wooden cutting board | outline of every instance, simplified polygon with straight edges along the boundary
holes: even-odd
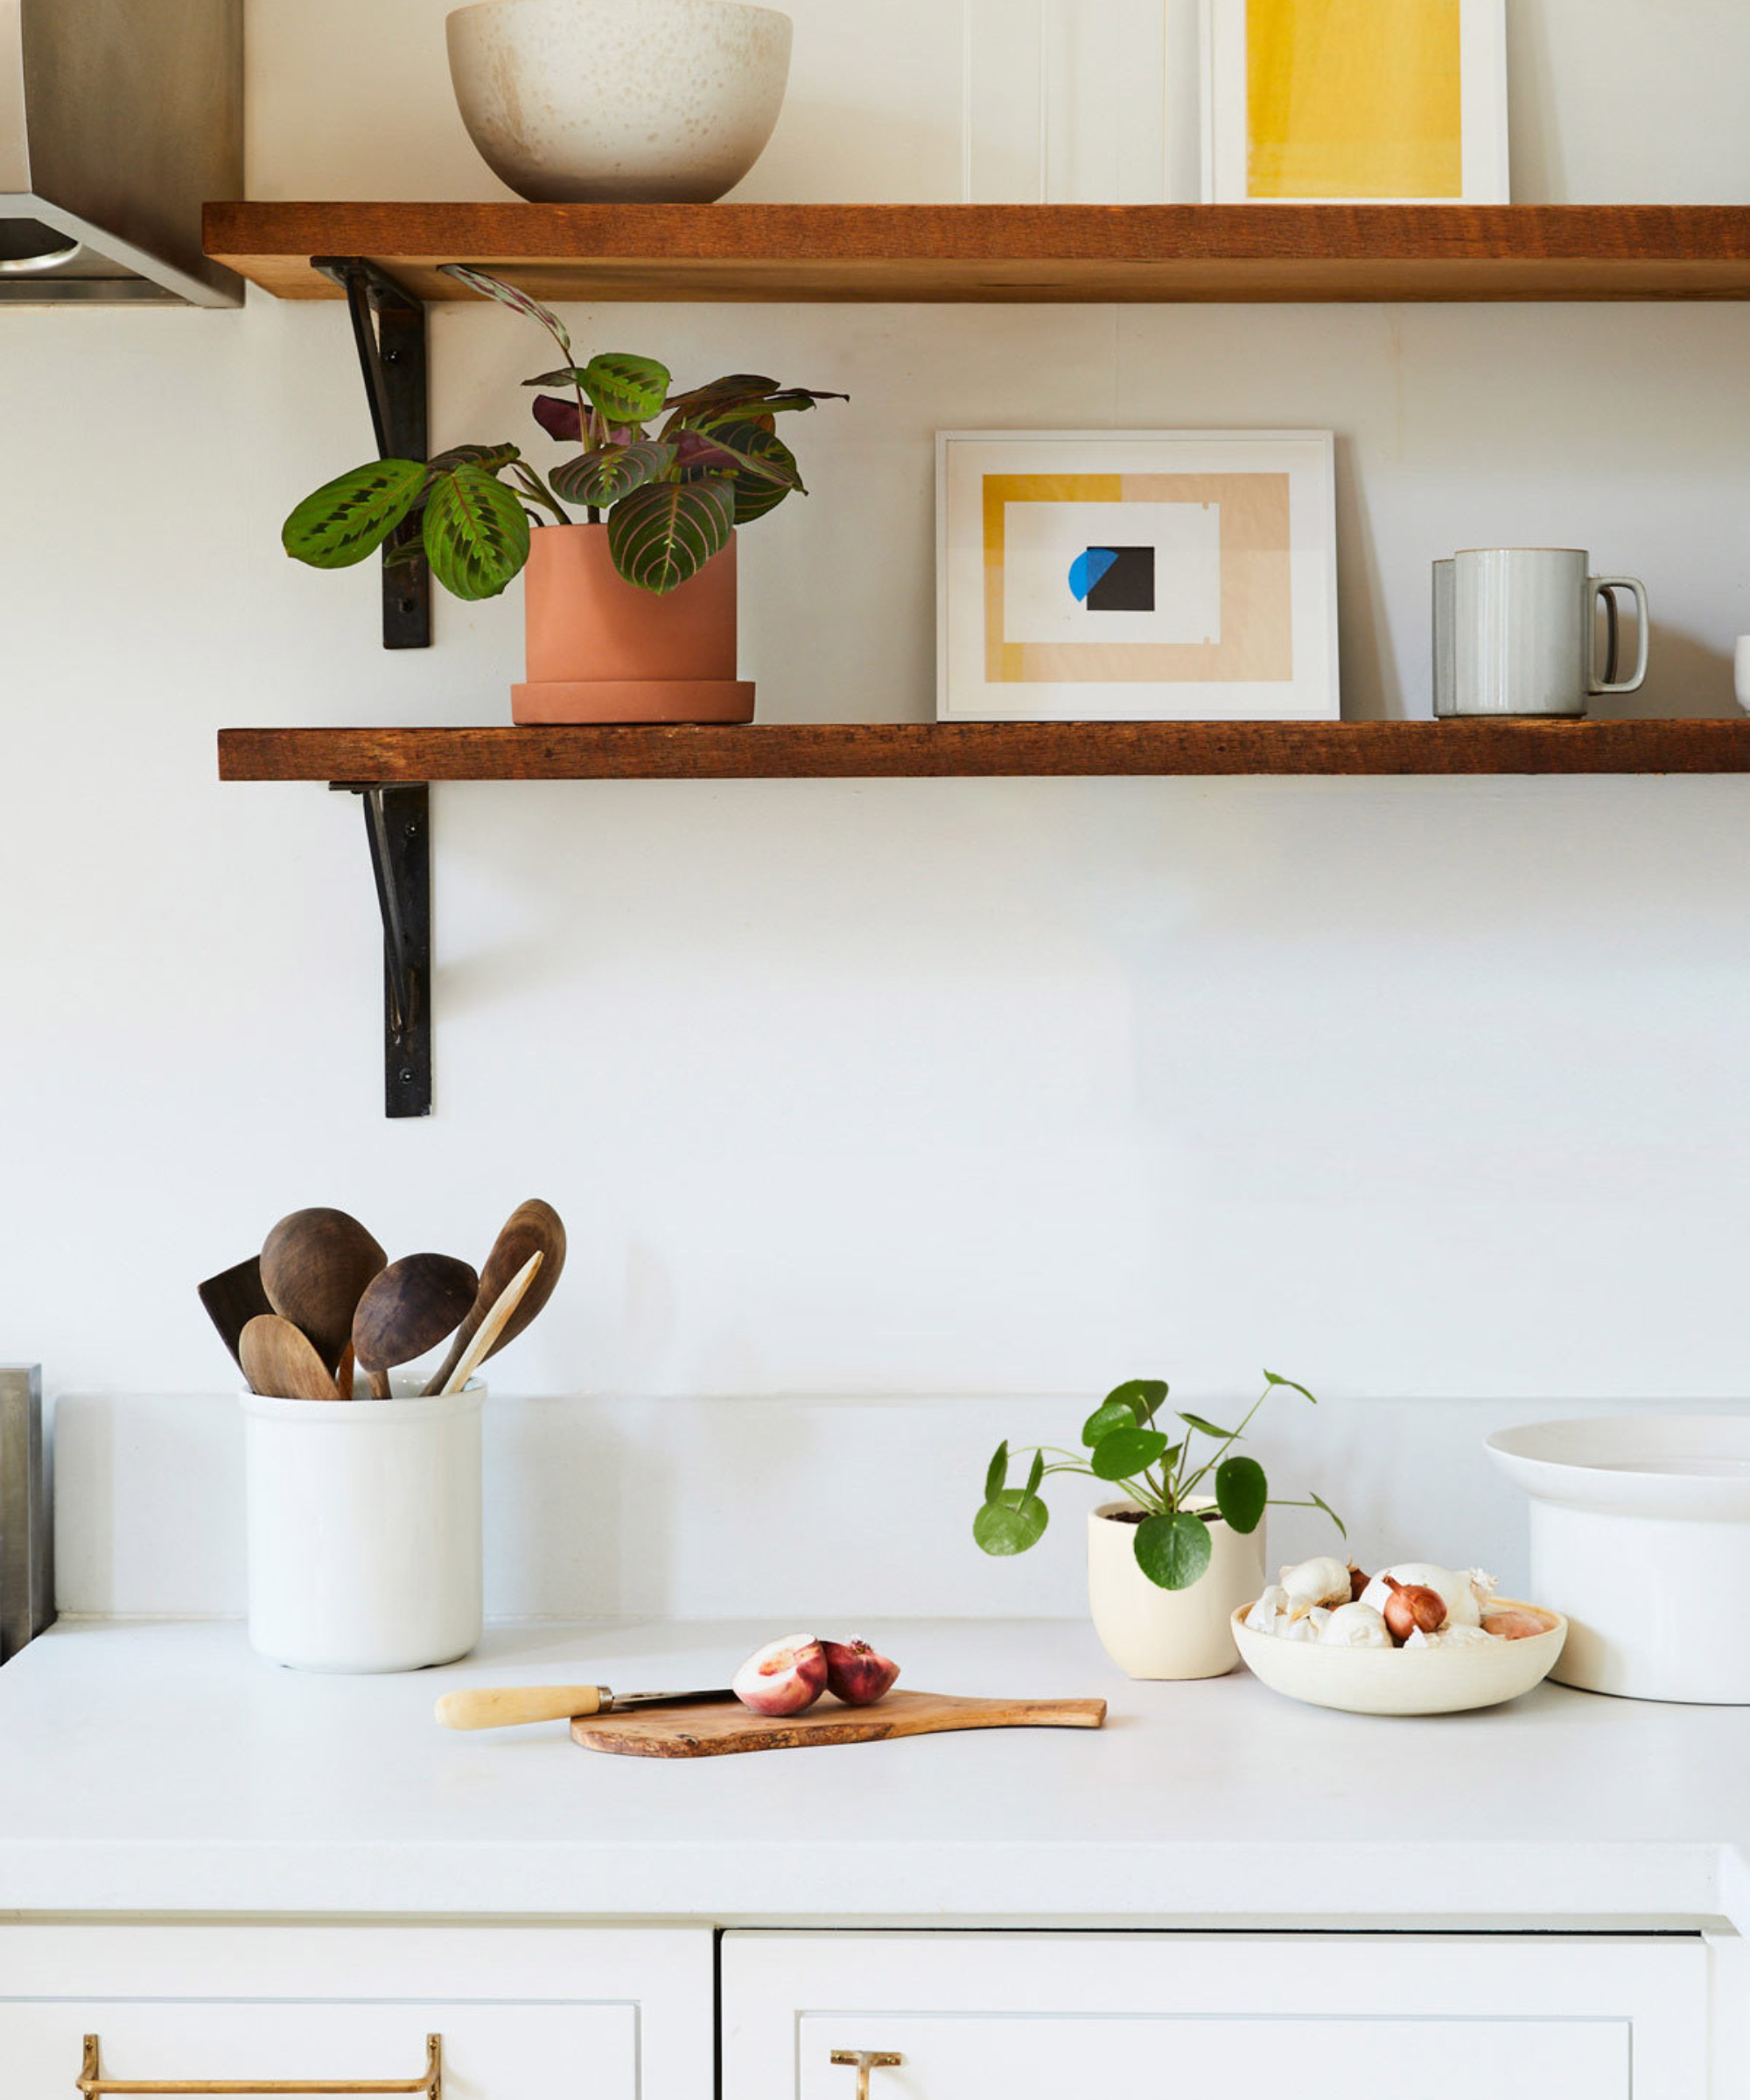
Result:
[[[1037,1726],[1098,1728],[1106,1718],[1106,1702],[1101,1699],[1026,1701],[956,1697],[903,1690],[892,1692],[875,1705],[856,1709],[826,1698],[802,1713],[782,1718],[760,1716],[734,1702],[692,1704],[573,1718],[572,1740],[587,1748],[623,1755],[682,1758],[872,1741],[925,1733],[987,1728]]]

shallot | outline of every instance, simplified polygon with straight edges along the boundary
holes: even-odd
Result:
[[[822,1643],[827,1670],[827,1686],[836,1698],[849,1705],[862,1706],[877,1703],[890,1690],[900,1673],[898,1665],[876,1651],[866,1641],[856,1639],[846,1644],[830,1641]]]
[[[1415,1633],[1431,1634],[1438,1631],[1447,1620],[1449,1607],[1439,1591],[1423,1586],[1404,1583],[1390,1575],[1383,1578],[1390,1592],[1382,1612],[1383,1621],[1395,1640],[1404,1643]]]

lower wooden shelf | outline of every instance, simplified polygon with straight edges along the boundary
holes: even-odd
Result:
[[[308,780],[360,786],[467,780],[940,777],[1532,774],[1750,772],[1750,718],[1623,721],[1446,721],[1341,723],[760,724],[741,726],[230,728],[218,733],[221,780]]]

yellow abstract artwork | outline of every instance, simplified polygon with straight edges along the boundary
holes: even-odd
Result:
[[[1460,0],[1247,0],[1247,193],[1255,200],[1457,199],[1463,195]]]

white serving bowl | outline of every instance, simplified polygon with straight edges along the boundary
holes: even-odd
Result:
[[[734,0],[483,0],[450,13],[446,29],[451,74],[462,117],[478,150],[500,178],[528,201],[709,202],[734,187],[759,158],[775,124],[787,84],[792,42],[792,20],[780,11]]]
[[[1502,1431],[1485,1440],[1491,1460],[1530,1495],[1530,1581],[1540,1593],[1560,1599],[1574,1623],[1556,1676],[1578,1688],[1626,1697],[1694,1703],[1750,1704],[1750,1631],[1743,1602],[1750,1593],[1750,1415],[1654,1415],[1547,1422]]]
[[[1454,1712],[1494,1705],[1519,1697],[1545,1678],[1560,1656],[1568,1628],[1562,1614],[1508,1599],[1498,1599],[1499,1606],[1530,1612],[1549,1622],[1550,1631],[1517,1641],[1497,1639],[1451,1648],[1358,1648],[1291,1640],[1247,1628],[1242,1622],[1249,1606],[1235,1611],[1231,1623],[1236,1642],[1247,1666],[1272,1690],[1306,1703],[1363,1714],[1405,1716]]]

